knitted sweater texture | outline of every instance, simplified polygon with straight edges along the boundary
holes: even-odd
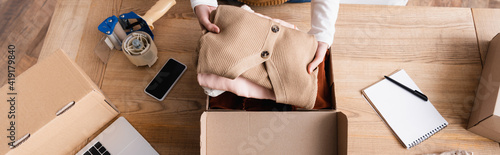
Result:
[[[310,74],[307,71],[307,65],[313,60],[317,46],[317,42],[313,35],[303,32],[282,26],[272,20],[263,18],[240,8],[232,6],[219,6],[216,10],[211,13],[210,20],[220,28],[221,32],[218,34],[207,32],[200,38],[198,52],[199,52],[197,72],[214,74],[231,79],[241,76],[257,84],[269,89],[273,90],[276,96],[276,102],[281,103],[294,105],[308,109],[312,109],[314,105],[317,93],[317,70]]]

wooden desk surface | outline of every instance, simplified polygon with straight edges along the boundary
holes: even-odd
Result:
[[[346,113],[349,123],[348,152],[355,154],[379,153],[386,154],[412,154],[435,153],[459,149],[467,150],[480,154],[498,154],[500,150],[499,144],[470,132],[466,128],[481,70],[481,64],[473,18],[470,9],[460,8],[399,7],[363,6],[346,6],[341,6],[333,50],[335,92],[338,109]],[[435,107],[450,124],[448,127],[417,146],[408,150],[402,146],[386,125],[363,97],[360,91],[397,69],[404,69],[428,97]]]
[[[500,9],[493,9],[477,8],[479,9],[473,8],[472,11],[473,16],[477,34],[477,38],[482,62],[484,64],[485,57],[487,53],[489,43],[492,39],[493,37],[499,33],[500,33],[500,20],[494,17],[499,17],[500,15]]]
[[[349,121],[349,131],[348,150],[350,154],[411,154],[440,152],[458,149],[468,150],[480,154],[492,154],[500,152],[499,144],[465,130],[481,68],[481,62],[471,9],[459,8],[399,7],[354,5],[342,5],[337,22],[335,40],[333,47],[335,85],[338,109],[347,114]],[[156,1],[116,0],[112,1],[68,0],[59,1],[46,37],[40,58],[61,47],[68,52],[102,89],[105,94],[131,123],[153,146],[161,154],[199,154],[199,117],[205,109],[205,95],[196,82],[195,62],[197,58],[194,52],[201,32],[197,20],[190,7],[189,0],[177,0],[177,4],[163,17],[155,23],[155,42],[159,51],[159,60],[151,67],[134,67],[119,50],[114,54],[107,65],[102,64],[93,53],[93,49],[101,36],[95,27],[108,16],[134,11],[138,14],[144,14]],[[419,86],[429,97],[434,105],[450,124],[447,128],[414,148],[405,150],[361,95],[360,90],[399,68],[404,68]],[[168,58],[174,58],[186,64],[188,68],[183,76],[164,101],[158,102],[142,92],[145,87]],[[293,23],[303,30],[308,30],[310,26],[309,4],[288,4],[274,7],[252,7],[258,12]],[[76,38],[67,38],[71,34]]]

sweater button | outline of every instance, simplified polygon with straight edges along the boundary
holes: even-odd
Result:
[[[271,28],[272,32],[276,33],[279,32],[279,27],[277,25],[273,25]]]
[[[269,56],[269,52],[267,51],[263,51],[261,54],[262,59],[263,58],[267,58]]]

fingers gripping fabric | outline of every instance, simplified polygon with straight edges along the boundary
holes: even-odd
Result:
[[[200,39],[199,44],[198,73],[208,73],[232,79],[241,76],[259,85],[273,90],[276,96],[276,102],[294,105],[309,109],[313,108],[317,93],[317,70],[309,75],[307,71],[307,65],[313,60],[317,46],[317,42],[313,35],[283,26],[276,22],[256,15],[237,7],[223,5],[211,13],[211,21],[220,27],[221,31],[219,34],[211,33],[205,33]]]

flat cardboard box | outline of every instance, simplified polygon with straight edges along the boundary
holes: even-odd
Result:
[[[325,64],[328,78],[328,82],[332,90],[332,100],[334,103],[334,109],[287,111],[289,112],[276,111],[254,112],[234,110],[209,109],[209,103],[207,99],[207,110],[201,115],[201,130],[200,141],[201,147],[200,154],[205,155],[232,154],[326,154],[330,155],[337,154],[347,154],[347,117],[341,112],[335,110],[335,103],[333,81],[333,76],[331,68],[332,63],[330,61]]]
[[[330,155],[337,154],[347,154],[347,120],[345,115],[340,112],[330,110],[328,111],[304,111],[282,112],[248,112],[240,111],[226,112],[216,111],[203,113],[201,119],[201,154],[205,155],[228,154],[326,154]]]
[[[483,68],[478,88],[477,89],[474,105],[469,119],[468,130],[469,130],[477,134],[493,140],[500,143],[500,73],[500,34],[497,34],[492,40],[489,44],[488,52],[486,58]]]
[[[2,128],[0,142],[0,154],[74,154],[88,142],[88,138],[116,117],[119,113],[115,107],[107,101],[104,95],[99,89],[77,64],[68,58],[61,49],[44,60],[37,63],[15,79],[15,91],[10,91],[8,83],[1,88],[0,98],[4,102],[11,97],[15,97],[15,101],[14,110],[9,103],[0,105],[0,113],[5,116],[10,111],[15,111],[15,119],[10,119],[7,117],[0,117],[0,121]],[[10,128],[10,121],[15,122],[15,140],[17,141],[25,135],[30,134],[29,138],[15,148],[11,149],[8,144],[12,141],[5,137],[11,134],[4,129]],[[60,115],[56,116],[58,111],[74,100],[75,104]],[[7,93],[16,93],[15,95]]]

